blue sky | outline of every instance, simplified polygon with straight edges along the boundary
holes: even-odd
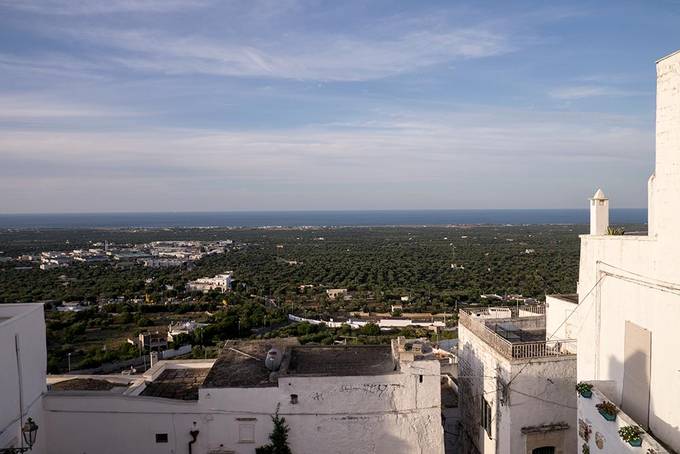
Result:
[[[547,2],[357,1],[67,0],[0,0],[0,212],[201,211],[290,209],[586,208],[586,199],[601,185],[616,207],[645,207],[646,181],[653,169],[655,82],[654,60],[680,48],[680,1]]]

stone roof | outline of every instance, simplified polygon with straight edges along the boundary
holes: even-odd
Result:
[[[209,368],[189,368],[173,369],[169,368],[164,370],[156,379],[146,385],[145,389],[141,393],[142,396],[158,397],[185,400],[198,400],[198,388],[202,385],[210,370]]]
[[[316,376],[351,376],[388,374],[394,372],[395,368],[390,345],[358,345],[354,346],[340,345],[329,346],[311,345],[300,346],[296,338],[281,338],[276,339],[228,342],[210,371],[202,386],[206,388],[229,387],[257,387],[278,386],[277,376],[311,375]],[[265,360],[267,353],[273,346],[283,352],[283,360],[280,368],[275,375],[265,367]]]
[[[270,372],[265,365],[265,358],[267,353],[271,348],[276,347],[282,352],[289,346],[298,344],[297,338],[279,338],[273,339],[242,341],[230,341],[226,343],[204,382],[202,387],[256,387],[277,386],[276,380],[270,382]]]
[[[50,391],[108,391],[116,387],[126,387],[128,384],[120,383],[115,383],[104,379],[82,378],[74,378],[54,383],[50,387]]]
[[[363,376],[388,374],[394,372],[395,366],[392,356],[391,346],[387,345],[336,345],[332,346],[301,346],[290,348],[290,361],[287,365],[287,369],[281,372],[290,375],[344,376]]]

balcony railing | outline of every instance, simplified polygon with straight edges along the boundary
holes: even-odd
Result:
[[[545,341],[540,341],[516,343],[512,343],[512,357],[515,359],[540,357],[563,356],[575,354],[575,340],[547,340]]]
[[[508,359],[526,359],[544,357],[548,357],[567,356],[575,354],[575,340],[570,339],[550,340],[544,340],[525,342],[511,342],[493,331],[494,330],[486,325],[486,320],[495,325],[504,320],[498,319],[488,319],[476,318],[465,310],[461,310],[459,314],[459,323]],[[521,325],[525,322],[533,327],[537,322],[536,317],[531,317],[531,319],[517,318],[511,319],[507,319],[507,321]]]

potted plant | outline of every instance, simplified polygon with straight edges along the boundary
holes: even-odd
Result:
[[[587,398],[591,398],[592,396],[592,391],[593,385],[585,382],[579,382],[576,386],[576,390],[582,397]]]
[[[632,446],[637,447],[641,446],[642,442],[641,435],[645,432],[638,426],[622,426],[618,431],[621,438]]]
[[[604,401],[596,405],[599,413],[608,421],[614,421],[619,410],[614,404],[608,401]]]

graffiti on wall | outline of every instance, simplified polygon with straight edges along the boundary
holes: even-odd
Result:
[[[355,394],[359,394],[365,397],[369,397],[374,396],[380,399],[392,396],[395,390],[401,386],[400,384],[385,384],[368,383],[364,384],[345,384],[341,385],[340,390],[341,393]]]

